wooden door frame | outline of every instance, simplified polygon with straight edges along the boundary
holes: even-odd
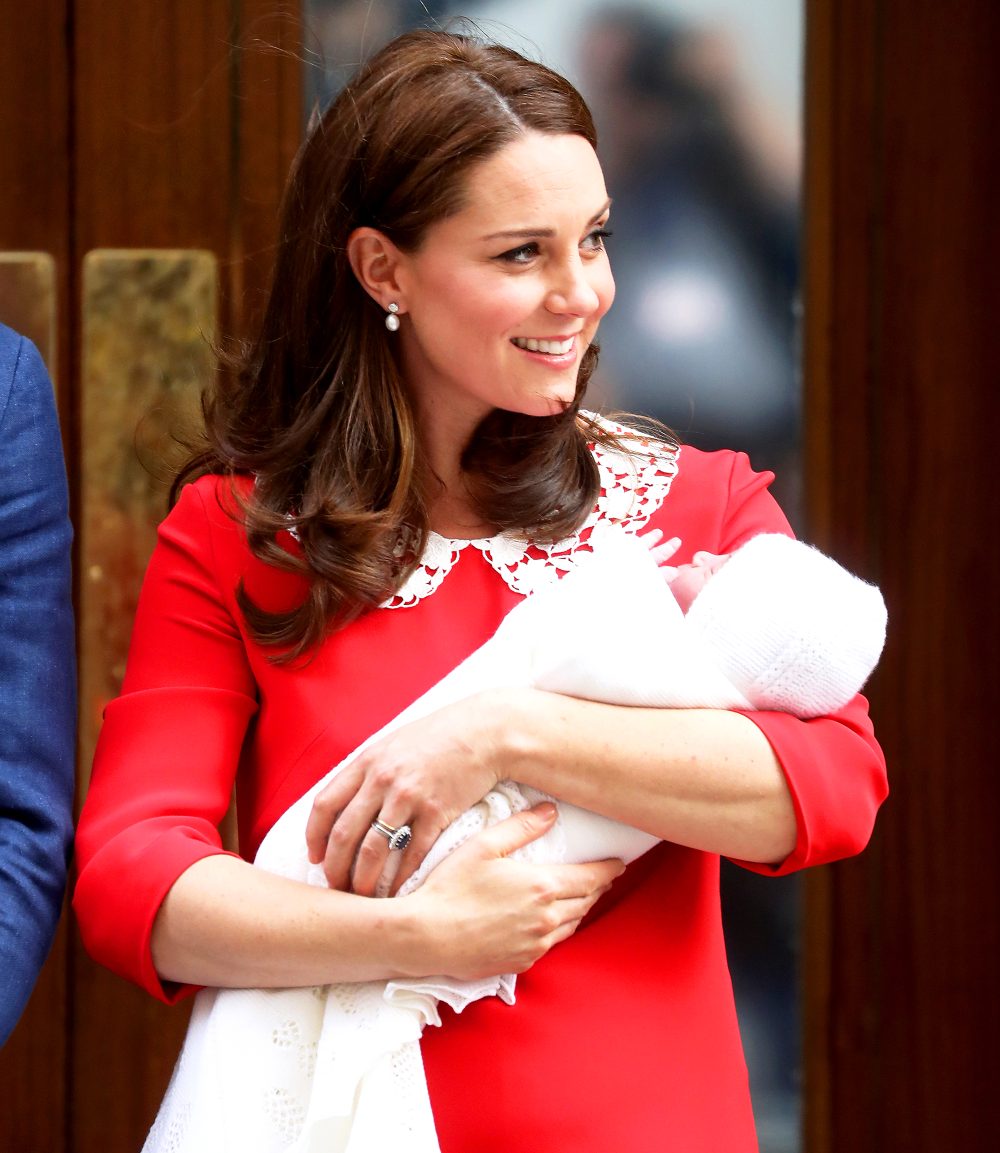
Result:
[[[294,4],[272,0],[204,4],[201,0],[165,0],[153,6],[113,0],[44,0],[18,8],[0,39],[0,249],[50,251],[57,267],[57,364],[61,417],[76,524],[80,469],[80,301],[83,258],[94,248],[208,249],[219,260],[221,328],[233,337],[243,335],[268,279],[276,230],[276,209],[301,133],[301,27]],[[139,1148],[166,1085],[184,1030],[186,1013],[168,1010],[89,961],[68,913],[27,1011],[0,1057],[0,1148],[29,1148],[35,1153],[115,1153]]]
[[[808,880],[805,969],[807,1153],[917,1153],[991,1148],[1000,1127],[1000,1097],[991,1087],[982,1049],[992,1050],[1000,1021],[995,985],[998,952],[995,723],[1000,535],[991,524],[998,496],[994,459],[1000,423],[996,321],[1000,275],[996,204],[1000,175],[992,121],[1000,102],[1000,9],[988,0],[945,5],[928,0],[807,0],[805,235],[805,457],[809,530],[814,539],[881,584],[890,610],[889,642],[869,693],[893,788],[868,852]]]

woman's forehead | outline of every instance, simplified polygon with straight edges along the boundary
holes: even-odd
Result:
[[[495,154],[474,166],[467,175],[461,213],[471,227],[479,223],[489,231],[492,223],[500,220],[511,223],[498,224],[496,230],[536,228],[542,226],[545,218],[568,209],[585,214],[588,220],[605,209],[608,199],[602,170],[594,149],[583,137],[572,135],[549,135],[531,132],[516,138]]]

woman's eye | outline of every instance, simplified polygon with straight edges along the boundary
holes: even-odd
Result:
[[[582,247],[597,251],[605,250],[605,241],[612,235],[611,231],[604,228],[599,228],[594,230],[585,237],[583,242]]]
[[[498,259],[508,263],[517,264],[524,264],[529,262],[538,255],[539,249],[537,243],[532,242],[510,250],[501,254]]]

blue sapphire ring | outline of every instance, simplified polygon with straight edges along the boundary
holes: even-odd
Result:
[[[371,827],[387,838],[390,851],[404,850],[412,838],[412,832],[410,826],[405,824],[397,828],[390,825],[376,818],[372,823]]]

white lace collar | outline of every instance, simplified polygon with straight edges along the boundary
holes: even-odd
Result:
[[[610,421],[602,422],[620,434],[635,453],[627,455],[596,445],[591,446],[600,473],[601,489],[596,504],[579,530],[557,542],[537,543],[511,533],[469,540],[447,538],[431,531],[421,561],[402,586],[382,607],[392,609],[412,607],[437,590],[466,548],[475,548],[513,591],[526,596],[576,566],[575,553],[591,551],[602,533],[616,526],[632,533],[641,530],[665,499],[678,469],[678,450],[652,441]]]

